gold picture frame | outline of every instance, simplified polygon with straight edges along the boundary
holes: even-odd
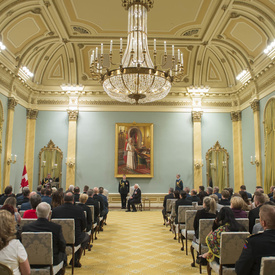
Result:
[[[153,136],[153,123],[134,123],[116,123],[115,140],[115,177],[122,177],[124,173],[129,178],[152,178],[154,174],[154,169],[153,171],[154,163]]]

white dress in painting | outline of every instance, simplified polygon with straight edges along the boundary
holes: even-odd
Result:
[[[134,170],[135,168],[135,159],[134,161],[135,155],[135,148],[132,144],[128,143],[126,147],[127,155],[127,167]]]

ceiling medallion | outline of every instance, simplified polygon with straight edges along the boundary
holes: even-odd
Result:
[[[174,81],[181,81],[183,74],[183,55],[178,48],[177,57],[175,57],[175,52],[174,45],[172,45],[172,64],[171,68],[165,71],[158,68],[167,64],[167,50],[166,41],[164,41],[164,63],[160,65],[157,62],[157,51],[156,38],[154,41],[153,62],[150,56],[147,38],[147,13],[153,6],[154,1],[148,0],[122,0],[122,5],[128,12],[128,36],[126,49],[123,54],[123,41],[120,37],[120,49],[119,53],[120,59],[120,64],[114,64],[112,61],[112,51],[113,41],[110,42],[110,50],[108,55],[104,54],[103,43],[101,43],[101,48],[100,55],[97,47],[91,54],[90,70],[93,80],[100,80],[103,84],[103,88],[110,97],[116,100],[133,104],[152,102],[166,97],[169,92]],[[109,62],[104,62],[104,56],[109,56]],[[104,67],[105,63],[109,63],[111,67]]]

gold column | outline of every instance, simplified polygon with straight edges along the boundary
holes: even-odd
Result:
[[[24,162],[26,166],[28,177],[29,187],[31,191],[33,187],[33,171],[34,157],[35,139],[35,135],[36,121],[38,113],[38,110],[34,109],[27,109],[26,112],[27,119],[26,126],[26,130],[25,151],[25,157]]]
[[[79,111],[77,110],[68,110],[69,120],[68,140],[67,159],[67,163],[66,161],[67,166],[66,173],[66,188],[67,190],[70,185],[75,185],[75,165],[76,145],[76,128],[78,115]]]
[[[194,188],[198,190],[199,186],[203,185],[202,182],[202,168],[201,164],[202,158],[201,137],[201,119],[203,112],[201,111],[193,111],[192,113],[193,127],[193,143],[194,167]],[[199,165],[195,165],[195,161],[199,160]]]
[[[255,143],[255,152],[256,172],[256,185],[258,186],[262,186],[262,172],[261,153],[261,147],[260,128],[260,123],[259,104],[259,100],[254,100],[251,104],[251,108],[253,109],[254,123]]]
[[[9,97],[8,100],[8,112],[7,119],[6,138],[5,150],[4,165],[4,169],[3,186],[4,188],[9,185],[10,185],[10,166],[11,164],[7,162],[10,158],[12,153],[12,140],[13,130],[14,114],[15,106],[17,105],[17,101],[15,98],[11,97]]]
[[[238,112],[231,112],[232,125],[233,129],[233,148],[234,178],[234,190],[237,192],[240,188],[240,186],[244,183],[243,168],[243,162],[242,141],[242,134],[241,115],[241,111],[236,111]]]

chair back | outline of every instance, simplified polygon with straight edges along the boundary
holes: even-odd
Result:
[[[196,208],[196,210],[200,210],[204,208],[203,207],[202,205],[197,205]]]
[[[260,275],[267,275],[274,274],[275,266],[275,257],[262,257],[261,262],[261,264]]]
[[[172,202],[177,200],[175,199],[167,199],[166,204],[166,213],[171,213],[172,209]]]
[[[60,225],[61,225],[62,229],[62,232],[67,245],[73,245],[75,242],[75,223],[74,219],[52,219],[51,221]]]
[[[214,219],[200,219],[199,222],[199,239],[198,243],[202,245],[206,245],[206,244],[205,240],[207,235],[212,231],[212,227],[213,225]]]
[[[236,218],[236,221],[241,225],[248,231],[249,231],[249,219],[247,218]]]
[[[87,205],[90,209],[91,211],[92,223],[94,223],[94,205]]]
[[[196,208],[198,206],[198,202],[192,202],[193,207]]]
[[[188,230],[194,230],[194,221],[197,211],[198,210],[186,210],[185,215],[185,229]]]
[[[26,210],[20,210],[19,214],[20,214],[21,217],[23,217],[24,213]]]
[[[231,264],[235,264],[236,262],[239,258],[242,252],[245,241],[251,233],[247,232],[222,232],[221,236],[220,251],[220,264],[224,265]]]
[[[22,218],[20,224],[21,227],[23,227],[23,226],[31,223],[37,220],[38,219],[30,219]]]
[[[255,224],[260,223],[260,219],[258,218],[255,219]]]
[[[0,263],[0,274],[3,275],[13,275],[13,271],[7,266],[3,264]]]
[[[178,223],[180,224],[184,224],[186,221],[185,216],[185,212],[188,210],[194,210],[194,207],[190,205],[191,206],[180,205],[178,208]]]
[[[171,215],[172,217],[176,217],[176,213],[175,208],[176,204],[176,200],[173,200],[171,203],[172,207],[171,208]]]
[[[23,232],[21,236],[22,236],[22,243],[25,248],[28,255],[28,258],[30,265],[53,265],[53,256],[52,237],[52,233],[50,232]]]

